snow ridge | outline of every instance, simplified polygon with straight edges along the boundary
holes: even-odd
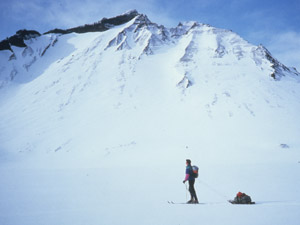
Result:
[[[263,46],[254,46],[244,40],[239,36],[231,31],[215,28],[209,25],[200,23],[193,21],[181,23],[175,28],[168,29],[151,22],[146,15],[140,14],[135,10],[131,10],[119,16],[108,19],[104,18],[100,21],[92,25],[87,25],[62,31],[50,31],[41,36],[36,32],[32,31],[22,31],[24,42],[17,47],[21,48],[25,47],[21,54],[22,58],[15,53],[18,51],[13,45],[9,44],[7,50],[11,50],[12,54],[6,53],[2,53],[3,57],[4,61],[18,61],[19,67],[11,63],[7,66],[2,65],[0,72],[1,87],[5,83],[14,80],[17,73],[23,73],[23,68],[27,73],[30,66],[38,61],[38,58],[42,57],[51,46],[53,47],[61,34],[68,34],[72,32],[82,33],[87,32],[106,31],[116,26],[124,26],[107,44],[104,50],[114,47],[116,51],[137,49],[135,57],[139,58],[143,55],[152,55],[164,46],[175,45],[185,40],[186,44],[184,53],[180,58],[179,62],[183,64],[187,67],[190,67],[189,62],[197,63],[195,59],[200,52],[207,52],[206,58],[225,58],[232,55],[238,60],[249,57],[251,57],[257,66],[264,67],[263,65],[268,64],[269,75],[276,80],[280,80],[284,76],[299,77],[299,73],[293,68],[288,68],[273,57],[269,51]],[[32,49],[37,45],[33,43],[40,39],[49,39],[48,44],[38,47],[40,49]],[[187,78],[189,73],[187,70],[181,81],[188,80],[184,86],[186,87],[190,86],[192,82]],[[18,34],[21,38],[21,30]],[[38,54],[33,54],[33,52],[38,52]],[[2,52],[6,50],[2,48]],[[100,30],[99,26],[103,27]]]

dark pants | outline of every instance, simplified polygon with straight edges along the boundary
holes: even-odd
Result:
[[[189,191],[191,195],[191,200],[195,200],[198,201],[196,193],[194,186],[195,180],[189,180]]]

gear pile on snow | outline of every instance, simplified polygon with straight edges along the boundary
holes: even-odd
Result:
[[[255,204],[255,202],[252,202],[251,197],[244,193],[240,192],[238,192],[235,198],[233,199],[235,200],[229,200],[230,203],[235,204]]]

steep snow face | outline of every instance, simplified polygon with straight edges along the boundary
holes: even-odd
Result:
[[[134,19],[122,25],[113,27],[104,32],[59,35],[49,34],[27,40],[25,48],[13,47],[13,52],[1,51],[1,82],[2,90],[0,110],[1,146],[4,152],[45,152],[52,153],[60,151],[86,151],[85,143],[92,143],[88,150],[105,153],[116,145],[135,147],[139,143],[154,145],[163,140],[164,145],[185,146],[190,144],[196,146],[203,142],[212,147],[211,153],[202,152],[209,160],[213,160],[213,154],[219,151],[211,142],[218,138],[220,146],[226,144],[239,153],[241,147],[234,148],[235,145],[248,145],[250,139],[256,144],[263,140],[273,146],[288,143],[298,144],[297,136],[299,132],[296,121],[299,107],[299,75],[296,71],[292,72],[274,59],[268,51],[261,46],[253,46],[233,32],[194,22],[181,23],[174,29],[169,30],[152,22],[144,15],[138,14]],[[12,142],[12,136],[16,141]]]

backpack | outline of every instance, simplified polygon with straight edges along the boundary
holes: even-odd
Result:
[[[197,166],[193,165],[192,167],[193,173],[194,178],[198,178],[198,172],[199,168]]]

